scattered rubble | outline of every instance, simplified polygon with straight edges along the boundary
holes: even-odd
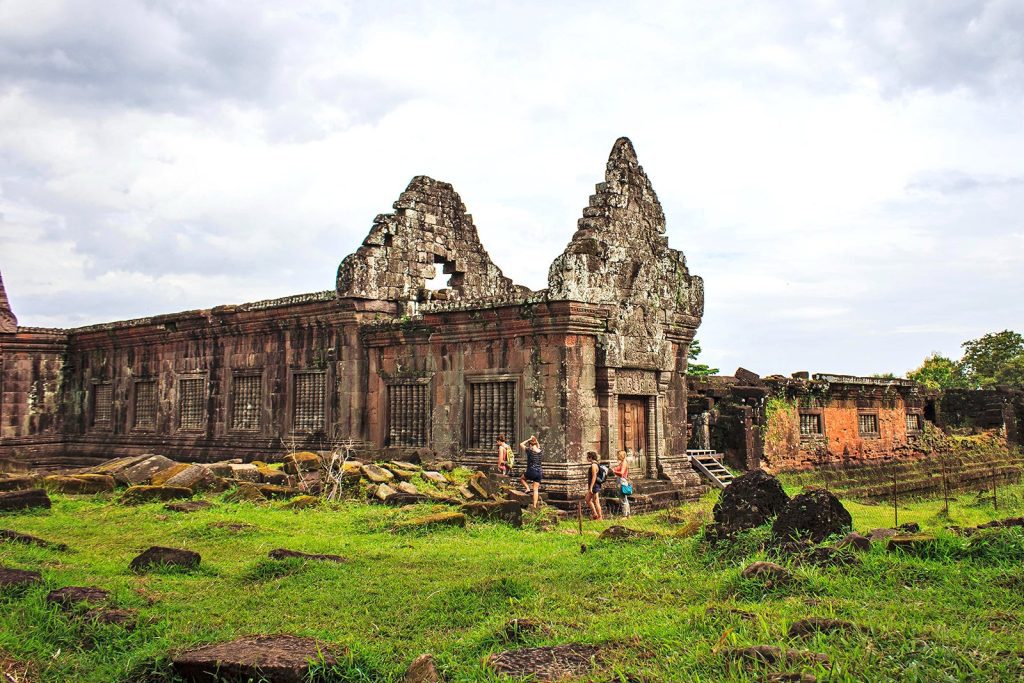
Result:
[[[0,566],[0,591],[11,589],[23,588],[35,584],[42,583],[41,572],[34,570],[22,570]]]
[[[110,595],[109,591],[100,588],[92,587],[70,586],[51,591],[46,597],[47,603],[56,605],[65,611],[71,611],[81,604],[87,604],[92,605],[106,602]]]
[[[309,679],[311,662],[320,662],[330,667],[337,662],[334,648],[318,640],[287,635],[246,636],[229,642],[207,645],[182,652],[171,659],[176,673],[187,681],[198,683],[216,680],[264,680],[276,683],[303,683]]]
[[[558,681],[591,673],[599,663],[602,650],[599,646],[576,644],[566,644],[561,646],[529,648],[507,651],[492,655],[486,659],[487,665],[497,673],[513,677],[531,677],[530,681],[543,682]]]
[[[818,543],[832,535],[848,533],[852,526],[852,517],[835,495],[825,489],[814,489],[800,494],[790,500],[776,518],[772,526],[772,536],[779,541],[799,540],[806,539]]]
[[[789,498],[776,478],[762,470],[758,469],[747,473],[734,480],[722,493],[713,510],[714,523],[707,529],[710,541],[731,536],[740,531],[760,526],[778,515],[789,502]]]
[[[24,489],[0,493],[0,512],[11,511],[35,508],[51,508],[51,502],[45,490],[43,489]]]
[[[135,572],[141,572],[151,569],[165,567],[178,567],[186,569],[194,569],[199,566],[201,559],[200,554],[190,550],[153,546],[132,560],[130,564],[130,569]]]
[[[78,475],[51,475],[43,478],[43,484],[46,489],[55,492],[72,495],[88,495],[115,491],[117,483],[112,476],[100,474],[80,474]]]

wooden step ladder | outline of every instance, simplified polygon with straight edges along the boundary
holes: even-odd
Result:
[[[687,450],[691,465],[694,469],[712,484],[720,489],[725,489],[735,478],[721,462],[721,454],[711,450]]]

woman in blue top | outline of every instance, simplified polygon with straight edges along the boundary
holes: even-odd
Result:
[[[532,436],[520,444],[520,448],[524,450],[526,458],[526,469],[520,480],[527,493],[531,493],[531,483],[533,498],[532,507],[537,508],[539,504],[539,487],[543,477],[542,468],[542,450],[535,435]]]

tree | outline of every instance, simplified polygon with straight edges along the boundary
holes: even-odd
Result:
[[[969,386],[967,380],[959,363],[941,355],[937,352],[934,352],[926,358],[920,367],[907,373],[907,378],[918,382],[932,389],[961,388]]]
[[[699,340],[694,339],[689,348],[688,356],[689,362],[687,366],[687,376],[701,376],[699,377],[714,375],[718,374],[720,370],[717,368],[711,368],[709,365],[692,362],[696,360],[702,351]]]
[[[996,372],[994,379],[994,384],[1001,385],[1011,385],[1024,386],[1024,354],[1014,357],[1002,365]]]
[[[991,386],[1002,382],[999,378],[1005,378],[1012,381],[1015,375],[1012,367],[1020,365],[1015,359],[1024,355],[1024,335],[1008,330],[987,334],[978,339],[963,342],[964,353],[961,363],[965,375],[972,386]]]

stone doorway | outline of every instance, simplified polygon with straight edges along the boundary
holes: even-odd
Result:
[[[627,454],[627,461],[633,477],[647,477],[648,467],[647,418],[647,397],[637,397],[619,396],[618,401],[618,433],[619,439],[618,450],[625,450]]]

